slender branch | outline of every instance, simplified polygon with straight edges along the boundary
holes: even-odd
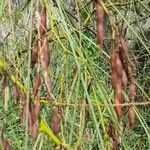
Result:
[[[129,103],[125,102],[127,103],[117,104],[106,104],[96,103],[98,104],[94,103],[93,102],[93,106],[98,107],[114,107],[119,106],[123,107],[132,106],[145,106],[149,105],[150,107],[150,101],[145,101],[147,102],[136,102],[132,103],[134,102]],[[51,103],[56,106],[63,107],[89,107],[89,105],[87,104],[81,104],[67,103],[52,102],[51,100],[51,102],[48,100],[41,100],[42,103]]]

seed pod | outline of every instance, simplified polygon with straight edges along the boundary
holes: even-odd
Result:
[[[35,100],[34,109],[34,122],[38,121],[38,120],[40,113],[40,98],[38,98]]]
[[[135,84],[133,80],[130,84],[129,89],[129,98],[130,102],[133,102],[135,98],[136,93],[135,92]]]
[[[14,85],[13,88],[13,96],[15,101],[19,99],[19,91],[16,85]]]
[[[121,104],[122,100],[122,85],[120,80],[119,79],[116,90],[115,91],[115,100],[114,104],[115,104],[119,106],[115,106],[114,108],[115,110],[119,121],[121,121],[122,113],[121,105],[120,107],[119,105],[117,104]]]
[[[103,25],[104,15],[104,11],[101,5],[97,0],[96,2],[96,19],[97,33],[97,38],[98,46],[101,48],[103,45]]]
[[[50,55],[49,48],[48,41],[49,40],[45,39],[46,41],[44,46],[43,57],[43,66],[46,70],[48,68],[50,61]]]
[[[38,72],[35,77],[34,79],[33,88],[33,93],[34,97],[36,97],[39,90],[40,84],[41,84],[41,80],[40,73]]]
[[[108,134],[111,139],[112,137],[112,150],[117,150],[118,149],[119,139],[117,138],[120,138],[116,135],[115,130],[115,129],[112,122],[110,122],[109,125],[108,130]]]
[[[121,121],[122,113],[122,111],[121,106],[115,106],[115,108],[114,108],[117,115],[118,120]],[[119,105],[120,103],[121,102],[117,99],[115,99],[115,105]]]
[[[127,69],[128,74],[128,78],[131,83],[134,79],[133,78],[133,72],[130,66],[128,66],[128,71]]]
[[[37,40],[32,51],[31,58],[31,62],[32,68],[34,66],[38,59],[39,49],[38,41]]]
[[[115,88],[116,90],[117,83],[117,79],[116,68],[115,64],[116,66],[115,60],[116,62],[116,58],[117,52],[114,50],[113,49],[111,56],[111,72],[112,70],[111,75],[111,84],[114,90]]]
[[[125,70],[123,68],[122,75],[122,79],[121,80],[124,91],[125,90],[127,86],[127,76]]]
[[[115,63],[117,58],[117,54],[116,50],[113,50],[111,56],[111,69],[116,69],[116,66],[115,65],[117,64]]]
[[[111,74],[111,84],[114,90],[115,88],[116,90],[117,84],[117,75],[115,69]]]
[[[10,146],[8,141],[5,137],[2,142],[3,142],[3,146],[4,150],[10,150]]]
[[[58,111],[56,107],[53,112],[52,124],[53,128],[53,133],[57,136],[58,136],[59,130],[59,117],[58,119],[59,115],[58,117]]]
[[[115,64],[117,76],[121,79],[122,77],[122,72],[123,70],[122,65],[119,54],[117,52],[115,63],[117,64]]]
[[[132,106],[129,106],[128,113],[128,119],[129,127],[132,129],[135,123],[135,120],[136,116]]]
[[[38,127],[38,124],[37,123],[33,123],[32,128],[32,137],[33,141],[36,141],[38,130],[37,131]]]
[[[40,33],[40,37],[44,34],[46,33],[46,8],[44,5],[41,11],[40,18],[40,24],[39,29]]]

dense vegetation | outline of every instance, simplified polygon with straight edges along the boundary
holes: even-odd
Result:
[[[37,149],[42,150],[61,149],[79,149],[83,150],[94,149],[138,149],[145,150],[150,149],[150,123],[149,119],[150,109],[150,46],[149,42],[150,38],[150,3],[146,0],[119,0],[115,1],[111,0],[100,1],[96,0],[23,0],[19,1],[17,0],[0,0],[0,84],[1,88],[0,101],[0,143],[1,149],[11,150]],[[132,75],[128,75],[128,70],[125,76],[128,76],[126,83],[126,88],[121,88],[122,96],[121,101],[116,101],[116,93],[114,82],[112,82],[113,62],[111,58],[115,48],[119,55],[118,48],[120,43],[124,51],[123,58],[132,71]],[[130,92],[131,87],[134,83],[135,95]],[[129,115],[129,110],[132,106],[132,116]],[[129,48],[127,54],[125,47]],[[126,70],[123,64],[122,70]],[[118,43],[123,39],[124,42]],[[120,116],[120,110],[122,111]]]

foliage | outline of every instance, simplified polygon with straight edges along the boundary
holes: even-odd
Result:
[[[103,48],[98,48],[96,38],[96,20],[95,15],[96,9],[95,2],[90,0],[69,0],[65,1],[59,0],[39,0],[6,1],[2,0],[0,3],[0,17],[1,21],[0,30],[0,74],[1,78],[0,113],[0,132],[2,139],[7,138],[11,149],[44,149],[50,149],[64,147],[71,149],[112,149],[112,140],[109,134],[109,127],[113,125],[116,134],[120,136],[121,142],[118,149],[139,149],[146,150],[150,148],[150,127],[149,117],[150,109],[144,103],[150,100],[150,53],[149,36],[150,30],[149,21],[150,3],[145,0],[141,1],[137,0],[115,1],[105,0],[104,5],[106,12],[103,25],[104,27]],[[129,129],[127,119],[127,107],[123,107],[123,131],[119,130],[119,124],[113,107],[114,99],[114,95],[110,81],[110,59],[112,47],[112,38],[113,28],[116,23],[119,25],[126,40],[129,48],[128,61],[134,72],[136,88],[136,95],[135,102],[142,105],[134,105],[134,110],[136,114],[136,122],[132,130]],[[46,35],[49,43],[50,61],[47,72],[51,79],[52,95],[55,97],[47,98],[47,87],[43,73],[45,71],[39,60],[32,69],[31,65],[32,51],[38,38],[39,31],[40,13],[44,3],[47,13],[47,28]],[[32,141],[32,134],[28,119],[26,118],[23,124],[20,120],[22,105],[26,114],[30,114],[28,109],[30,101],[34,102],[33,88],[35,75],[39,71],[41,74],[40,97],[40,107],[39,129],[36,141]],[[52,133],[53,129],[53,116],[55,108],[58,108],[59,132],[57,136]],[[17,86],[21,96],[15,98],[15,86]],[[130,101],[124,92],[124,104]]]

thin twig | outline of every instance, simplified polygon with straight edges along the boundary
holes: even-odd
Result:
[[[98,107],[114,107],[119,106],[123,107],[132,106],[130,105],[135,106],[145,106],[149,105],[150,107],[150,101],[145,101],[147,102],[139,102],[129,103],[125,102],[127,103],[117,104],[105,104],[97,103],[99,104],[93,103],[93,106]],[[49,102],[56,106],[63,107],[89,107],[89,105],[87,104],[80,104],[66,103],[52,102],[48,101],[50,100],[45,100],[44,102],[49,103]],[[43,101],[42,99],[41,102],[43,102]]]

